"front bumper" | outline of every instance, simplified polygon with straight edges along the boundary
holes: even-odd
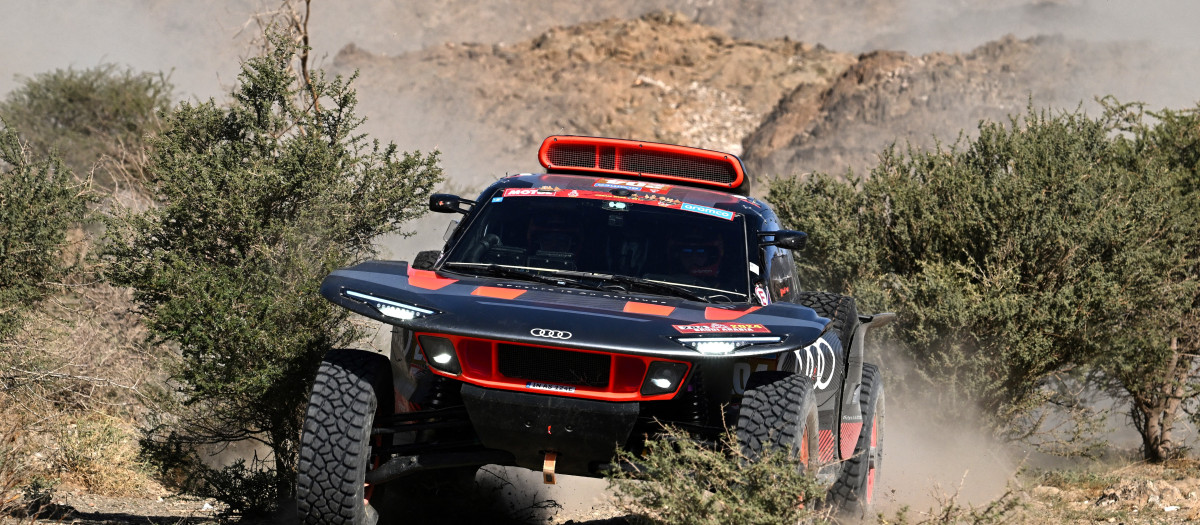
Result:
[[[610,464],[618,447],[626,445],[639,414],[639,402],[610,402],[490,389],[464,383],[461,393],[471,421],[483,445],[488,448],[506,451],[514,455],[516,465],[540,471],[547,452],[557,452],[557,473],[579,475],[596,475],[600,465]]]

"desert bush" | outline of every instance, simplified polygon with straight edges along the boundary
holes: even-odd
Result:
[[[888,148],[868,178],[847,183],[823,174],[772,183],[769,196],[786,225],[810,232],[811,243],[799,266],[804,287],[853,293],[866,310],[897,310],[901,321],[895,337],[917,364],[914,384],[938,394],[946,413],[981,405],[997,427],[1018,438],[1031,430],[1028,425],[1009,426],[1047,399],[1042,387],[1052,374],[1091,366],[1110,371],[1113,365],[1134,365],[1148,379],[1164,360],[1143,360],[1144,349],[1154,347],[1169,355],[1169,335],[1192,306],[1195,290],[1196,205],[1184,198],[1169,162],[1143,163],[1135,167],[1126,162],[1128,149],[1110,121],[1073,112],[1054,114],[1032,110],[1005,123],[981,122],[978,137],[927,150]]]
[[[250,518],[263,517],[273,510],[279,496],[274,471],[260,464],[253,464],[248,467],[244,459],[238,459],[233,463],[219,469],[210,469],[203,472],[203,483],[197,484],[196,495],[205,498],[211,498],[226,504],[225,514]]]
[[[61,253],[66,244],[68,228],[82,221],[93,198],[87,185],[74,180],[69,169],[55,156],[38,157],[23,143],[15,130],[0,121],[0,344],[12,337],[21,326],[23,316],[55,289],[55,282],[63,276],[72,265]]]
[[[622,509],[652,523],[688,524],[700,525],[796,523],[822,517],[815,510],[825,493],[813,474],[800,472],[785,448],[769,449],[753,462],[739,455],[735,434],[727,432],[720,443],[710,446],[692,439],[684,431],[670,429],[660,438],[647,440],[645,452],[636,456],[627,451],[619,451],[617,461],[630,469],[612,471],[606,475]]]
[[[29,482],[28,471],[22,456],[18,441],[22,433],[20,429],[10,420],[5,422],[0,428],[0,516],[6,515],[14,511],[20,506],[22,497],[21,488]],[[7,396],[0,395],[0,401],[7,400]]]
[[[1164,283],[1165,287],[1183,288],[1182,298],[1170,294],[1163,298],[1164,309],[1147,314],[1144,320],[1121,332],[1118,343],[1098,366],[1103,372],[1101,378],[1116,396],[1128,400],[1130,421],[1141,436],[1144,458],[1163,462],[1185,452],[1173,435],[1174,423],[1188,411],[1197,414],[1196,400],[1200,395],[1200,317],[1200,294],[1197,290],[1200,273],[1200,243],[1195,241],[1200,228],[1200,105],[1192,109],[1148,112],[1141,103],[1123,104],[1111,97],[1102,100],[1107,118],[1120,133],[1114,138],[1118,152],[1118,163],[1131,171],[1169,180],[1176,221],[1171,226],[1184,230],[1189,239],[1176,249],[1182,269],[1173,274],[1146,277]]]
[[[53,428],[58,446],[53,458],[53,466],[69,478],[86,487],[91,493],[103,495],[122,496],[136,493],[146,487],[145,466],[141,464],[136,433],[132,426],[117,418],[97,413],[89,413],[71,420],[65,417]]]
[[[327,79],[317,71],[311,84],[301,82],[290,67],[298,49],[287,37],[275,35],[266,54],[246,60],[229,103],[183,103],[165,117],[164,130],[151,142],[150,187],[160,208],[117,216],[109,229],[106,256],[112,281],[133,287],[152,339],[178,349],[179,360],[171,374],[178,404],[159,414],[161,423],[146,438],[147,450],[162,454],[187,453],[191,446],[243,440],[259,441],[270,447],[277,494],[290,495],[305,402],[316,367],[327,350],[356,336],[346,323],[347,312],[325,301],[318,292],[321,280],[331,271],[373,255],[378,235],[399,231],[400,224],[423,213],[428,193],[441,177],[436,154],[400,153],[394,144],[383,145],[355,132],[362,119],[356,116],[352,79]]]
[[[47,155],[53,150],[73,172],[83,177],[94,172],[98,186],[110,190],[120,184],[138,186],[144,181],[145,156],[144,151],[145,137],[159,129],[159,114],[170,109],[173,87],[166,76],[160,73],[138,72],[112,64],[104,64],[91,68],[79,70],[71,68],[42,73],[25,79],[0,102],[0,115],[27,140],[36,155]]]

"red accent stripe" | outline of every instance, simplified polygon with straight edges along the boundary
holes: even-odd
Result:
[[[675,308],[670,306],[658,305],[629,301],[624,306],[623,311],[627,313],[644,314],[650,315],[667,316],[671,315]]]
[[[759,306],[754,306],[743,310],[726,309],[722,308],[706,307],[705,314],[706,320],[715,321],[729,321],[736,320],[759,309]]]
[[[877,467],[870,467],[868,474],[868,478],[866,494],[866,502],[869,504],[873,502],[873,492],[877,474]],[[872,449],[878,447],[878,430],[879,426],[878,411],[873,416],[871,434],[871,439],[870,444]]]
[[[818,433],[818,440],[819,460],[824,463],[834,460],[835,448],[834,438],[831,430],[820,430]]]
[[[426,270],[420,270],[409,267],[408,273],[409,279],[409,284],[415,287],[431,290],[438,290],[453,283],[457,282],[457,279],[451,279],[442,277],[432,271]]]
[[[844,423],[840,424],[840,446],[841,458],[848,459],[853,455],[862,427],[862,421],[855,423]]]
[[[525,293],[527,290],[482,286],[481,286],[472,291],[472,295],[486,297],[511,300]]]

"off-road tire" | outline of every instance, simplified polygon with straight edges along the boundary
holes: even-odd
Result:
[[[882,462],[883,427],[885,412],[885,402],[883,378],[876,365],[864,363],[862,385],[859,397],[863,415],[863,425],[858,438],[853,456],[845,461],[840,475],[828,491],[826,499],[827,503],[845,514],[864,515],[869,512],[873,501],[874,482]]]
[[[335,349],[327,354],[320,366],[313,387],[301,438],[297,471],[297,506],[299,519],[305,524],[366,525],[381,522],[378,511],[366,502],[367,490],[364,486],[366,472],[373,461],[370,442],[373,423],[377,414],[392,412],[393,399],[389,361],[385,356],[364,351]],[[372,494],[374,499],[382,494]]]
[[[736,435],[742,455],[752,461],[760,458],[767,448],[783,446],[790,448],[790,452],[798,461],[798,466],[806,472],[817,472],[819,454],[818,449],[818,425],[817,406],[813,380],[806,376],[794,374],[785,378],[747,390],[744,395],[738,415]]]
[[[851,297],[831,293],[806,291],[796,293],[795,302],[802,305],[813,309],[821,316],[830,319],[832,323],[831,329],[838,334],[844,348],[848,347],[852,336],[860,322],[858,318],[855,300]]]

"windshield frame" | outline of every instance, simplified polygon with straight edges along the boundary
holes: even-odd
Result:
[[[710,207],[675,199],[675,208],[653,201],[642,201],[614,191],[610,196],[591,195],[587,197],[562,196],[551,194],[514,197],[511,192],[505,197],[506,191],[515,189],[534,190],[528,185],[497,185],[480,195],[479,203],[447,243],[444,256],[440,260],[439,269],[450,263],[485,268],[494,264],[520,270],[539,273],[548,277],[559,275],[573,280],[592,279],[602,282],[606,289],[616,293],[647,294],[680,297],[684,295],[650,291],[651,286],[640,287],[636,284],[615,282],[614,276],[683,288],[712,302],[729,303],[751,303],[754,299],[753,289],[755,278],[751,273],[756,250],[751,250],[750,217],[736,211]],[[602,208],[616,202],[629,206],[627,212],[644,214],[649,213],[672,213],[672,220],[682,223],[701,225],[692,228],[702,228],[706,221],[731,221],[733,226],[719,226],[724,236],[735,235],[733,239],[722,239],[723,264],[732,263],[730,270],[721,270],[722,286],[708,286],[698,282],[679,282],[660,275],[645,273],[638,275],[606,268],[602,271],[547,267],[528,264],[503,264],[491,262],[465,260],[464,251],[471,248],[466,244],[476,238],[473,234],[481,225],[480,221],[493,219],[492,214],[497,213],[495,207],[510,199],[553,199],[557,205],[564,206],[572,201],[581,201],[571,206],[591,207],[584,213],[612,212]],[[453,268],[445,267],[445,271],[455,272]],[[556,188],[565,192],[573,188]],[[710,226],[724,223],[709,222]]]

